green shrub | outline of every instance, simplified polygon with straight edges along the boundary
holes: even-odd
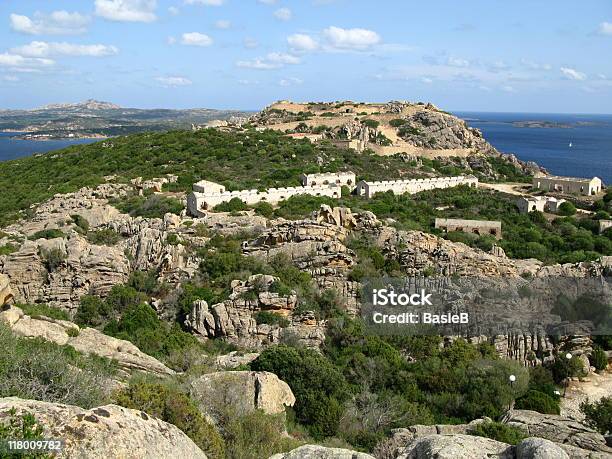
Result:
[[[210,459],[221,459],[225,457],[225,446],[223,438],[211,423],[202,415],[197,406],[187,395],[170,386],[160,383],[154,383],[141,381],[137,382],[132,381],[129,386],[115,395],[116,403],[127,408],[140,410],[150,415],[172,424],[181,429]]]
[[[54,271],[62,265],[68,256],[61,249],[57,248],[52,248],[50,249],[41,249],[40,254],[43,264],[50,273]]]
[[[558,209],[558,214],[564,216],[571,216],[576,214],[576,207],[571,202],[567,201],[561,204]]]
[[[373,129],[377,129],[378,128],[380,124],[378,121],[371,119],[366,119],[362,121],[362,125],[363,124],[368,127]]]
[[[562,383],[566,378],[580,376],[584,376],[584,370],[582,361],[579,359],[574,357],[570,359],[566,359],[565,354],[561,355],[558,355],[549,367],[556,383]]]
[[[522,441],[523,439],[528,437],[528,434],[521,429],[497,422],[484,422],[477,425],[473,430],[469,432],[471,435],[489,438],[512,445],[516,445]]]
[[[602,398],[598,401],[590,404],[588,400],[580,405],[580,409],[585,416],[586,422],[589,426],[599,431],[603,436],[612,433],[612,396]]]
[[[272,205],[266,202],[259,202],[253,207],[257,215],[260,215],[266,218],[272,218],[274,213],[274,209]]]
[[[40,458],[49,459],[53,456],[41,451],[34,451],[26,453],[9,453],[4,450],[5,446],[4,440],[45,440],[43,427],[38,422],[32,413],[26,412],[17,415],[16,411],[14,408],[9,411],[7,416],[0,420],[0,455],[3,459]]]
[[[108,228],[88,232],[86,237],[89,242],[96,245],[101,245],[114,246],[121,240],[121,236],[115,231],[112,229]]]
[[[592,353],[589,358],[591,365],[595,367],[597,371],[602,371],[606,369],[608,365],[608,361],[607,354],[604,350],[599,347],[595,347]]]
[[[547,394],[536,390],[529,390],[526,394],[516,400],[515,405],[515,409],[530,410],[545,414],[560,414],[560,409],[559,402]]]
[[[258,311],[255,315],[255,319],[257,324],[277,325],[282,328],[287,328],[290,324],[288,319],[280,315],[273,312],[267,311]]]
[[[297,420],[305,425],[314,438],[321,438],[336,435],[343,409],[342,404],[348,397],[348,386],[342,374],[322,355],[311,349],[297,349],[284,346],[274,346],[268,348],[251,364],[251,368],[256,371],[268,371],[274,373],[289,385],[296,397],[297,401],[294,407]]]
[[[2,246],[0,246],[0,256],[4,255],[8,255],[17,251],[18,250],[18,246],[14,244],[9,243]]]
[[[82,355],[69,346],[61,346],[39,338],[23,338],[15,336],[7,326],[0,322],[0,347],[3,351],[0,355],[0,397],[16,397],[74,405],[86,408],[107,404],[109,400],[108,388],[110,379],[116,374],[116,363],[100,357]]]
[[[232,459],[255,459],[266,458],[278,453],[287,452],[300,446],[302,442],[281,434],[284,430],[284,415],[267,415],[258,410],[242,416],[229,416],[223,424],[223,434],[225,438],[227,450],[226,457]]]
[[[66,311],[43,304],[18,304],[17,307],[21,308],[25,314],[30,316],[33,318],[37,318],[41,316],[44,316],[52,319],[70,321],[70,316]]]
[[[174,198],[154,194],[147,197],[143,196],[131,196],[118,200],[111,201],[111,204],[118,208],[121,212],[126,213],[134,217],[155,218],[163,218],[166,213],[180,214],[184,208],[183,203]]]
[[[236,197],[231,199],[230,201],[221,203],[214,207],[214,212],[235,212],[248,210],[249,207],[240,199]]]
[[[57,229],[45,229],[47,230],[42,230],[35,233],[28,239],[34,240],[43,239],[47,239],[64,238],[65,234],[61,230]]]
[[[90,226],[88,220],[81,216],[82,215],[74,214],[76,215],[71,215],[71,219],[74,224],[79,228],[82,234],[86,234],[89,230]]]
[[[399,127],[407,123],[407,120],[401,119],[396,118],[389,121],[389,124],[393,127]]]

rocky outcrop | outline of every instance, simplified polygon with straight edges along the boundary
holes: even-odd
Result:
[[[35,318],[25,315],[19,307],[10,307],[0,312],[0,321],[6,323],[15,334],[31,338],[38,337],[53,342],[59,345],[70,345],[79,352],[96,355],[117,361],[119,366],[124,372],[141,371],[161,376],[174,374],[174,372],[156,359],[140,351],[136,346],[129,342],[111,337],[91,328],[81,328],[72,322],[47,318],[42,316]]]
[[[340,448],[329,448],[317,445],[305,445],[289,452],[276,454],[270,457],[269,459],[374,459],[374,457],[368,454]]]
[[[78,407],[16,398],[2,398],[0,402],[0,421],[11,415],[11,410],[15,409],[15,415],[33,414],[44,430],[44,438],[53,439],[62,439],[64,443],[63,449],[59,456],[63,458],[117,458],[128,459],[181,457],[199,459],[206,459],[206,455],[183,432],[173,425],[152,417],[143,412],[112,405],[103,406],[89,410],[85,410]]]
[[[289,386],[272,373],[266,372],[238,371],[226,371],[206,374],[194,380],[189,383],[189,391],[191,396],[198,404],[201,411],[215,418],[219,409],[232,410],[232,414],[238,416],[250,413],[256,410],[261,410],[267,414],[277,414],[284,413],[287,406],[293,406],[296,400]]]
[[[548,440],[540,438],[527,438],[520,442],[515,449],[516,459],[569,459],[570,456],[558,445]]]
[[[293,336],[309,347],[316,347],[322,343],[325,338],[316,319],[312,320],[303,316],[294,317],[293,312],[297,304],[296,292],[280,293],[274,291],[279,279],[272,276],[258,274],[252,276],[246,281],[233,281],[231,285],[232,292],[226,301],[210,306],[206,301],[200,300],[194,302],[191,313],[187,316],[185,324],[193,332],[203,338],[220,338],[246,348],[260,348],[269,344],[279,343],[284,337]],[[278,323],[257,323],[257,315],[260,311],[275,314],[279,317]]]
[[[453,435],[431,435],[419,438],[403,450],[397,459],[428,459],[432,458],[443,459],[488,459],[492,457],[503,459],[513,459],[514,457],[512,446],[487,438],[461,434]]]
[[[259,357],[260,353],[248,353],[244,354],[237,351],[233,351],[228,354],[218,356],[215,360],[215,365],[217,369],[223,370],[227,370],[236,368],[243,365],[248,365]]]
[[[0,274],[0,308],[4,305],[9,303],[13,298],[13,294],[9,284],[9,280],[6,275]]]
[[[526,432],[531,436],[543,438],[559,444],[568,445],[586,450],[612,454],[612,449],[607,446],[605,439],[602,435],[590,428],[569,418],[557,415],[548,415],[526,410],[511,410],[503,417],[502,422],[511,426],[519,428]]]

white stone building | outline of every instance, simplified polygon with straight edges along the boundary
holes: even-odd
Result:
[[[471,176],[454,176],[452,177],[441,177],[405,180],[383,181],[361,181],[357,184],[356,191],[357,195],[365,197],[369,199],[376,193],[391,191],[397,195],[408,193],[412,194],[428,190],[448,188],[463,185],[467,185],[471,187],[478,187],[478,178]]]
[[[308,187],[322,185],[329,185],[348,186],[351,190],[355,188],[356,180],[356,175],[352,172],[339,172],[337,173],[328,173],[306,174],[302,174],[300,177],[303,186]]]
[[[607,229],[612,228],[612,220],[599,220],[599,232],[600,234],[607,230]]]
[[[516,203],[520,213],[527,213],[535,211],[555,213],[559,211],[559,206],[567,200],[563,199],[547,196],[534,196],[532,197],[521,197]]]
[[[594,195],[602,191],[603,184],[601,179],[597,177],[589,178],[580,178],[556,176],[543,176],[541,177],[534,177],[532,181],[533,188],[570,194],[590,195]]]

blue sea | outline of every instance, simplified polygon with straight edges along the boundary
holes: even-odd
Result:
[[[99,139],[85,139],[63,140],[34,141],[32,140],[19,140],[11,138],[20,133],[10,133],[0,132],[0,161],[4,161],[46,152],[61,149],[73,145],[91,143],[101,140]]]
[[[598,176],[607,184],[612,184],[612,115],[594,115],[499,113],[455,112],[456,115],[466,120],[470,126],[480,129],[487,140],[501,152],[515,154],[519,159],[536,162],[547,169],[550,173],[557,175],[584,177]],[[517,127],[514,122],[543,121],[571,127],[549,127],[543,128]]]

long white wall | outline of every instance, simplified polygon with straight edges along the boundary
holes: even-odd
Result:
[[[466,185],[476,187],[478,184],[478,179],[473,176],[456,176],[452,177],[442,177],[419,179],[400,180],[388,181],[378,181],[372,182],[362,181],[357,184],[357,194],[370,199],[375,193],[391,191],[395,194],[416,193],[423,191],[453,187],[461,185]]]
[[[211,210],[219,204],[238,198],[248,205],[252,205],[263,201],[272,204],[276,204],[281,201],[289,198],[293,196],[302,195],[322,196],[339,199],[341,195],[341,187],[336,185],[326,185],[324,186],[296,187],[276,188],[271,188],[265,191],[251,190],[245,190],[217,193],[205,193],[193,192],[189,194],[187,199],[189,212],[195,216],[201,216],[205,211]]]

